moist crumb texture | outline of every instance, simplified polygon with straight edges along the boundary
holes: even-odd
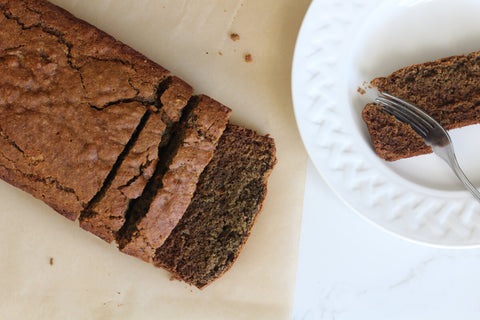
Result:
[[[117,236],[117,241],[122,252],[135,256],[146,261],[151,261],[156,249],[160,247],[183,215],[191,200],[200,174],[211,159],[216,145],[227,124],[231,110],[207,96],[202,95],[195,98],[191,103],[185,120],[180,123],[181,127],[176,132],[165,154],[164,169],[158,171],[152,179],[152,183],[132,209],[126,223]]]
[[[98,192],[147,111],[147,106],[155,104],[157,88],[168,75],[168,71],[94,27],[74,17],[65,11],[45,1],[24,0],[1,0],[0,5],[0,72],[2,76],[0,80],[0,178],[34,195],[68,218],[74,220]]]
[[[377,104],[368,104],[364,109],[362,114],[364,122],[366,123],[373,144],[376,152],[380,157],[388,161],[393,161],[402,158],[415,156],[432,152],[431,147],[427,146],[422,138],[412,129],[410,125],[400,122],[393,116],[388,114],[383,111],[381,106]]]
[[[423,109],[438,121],[448,130],[474,124],[480,123],[480,52],[474,52],[467,55],[454,56],[431,62],[409,66],[399,70],[386,77],[377,78],[371,81],[371,85],[382,91],[399,97]],[[407,130],[404,125],[399,122],[394,122],[392,118],[388,119],[384,112],[368,104],[362,114],[367,125],[377,154],[387,160],[395,160],[431,152],[431,149],[424,146],[419,142],[420,137],[412,130]]]
[[[157,250],[154,261],[155,265],[164,268],[172,273],[174,278],[182,280],[199,288],[203,288],[219,277],[230,268],[238,256],[249,236],[256,218],[260,211],[267,192],[267,180],[276,162],[274,141],[270,137],[261,136],[250,130],[229,124],[220,140],[212,160],[201,175],[193,198],[186,212],[180,221],[161,248]]]

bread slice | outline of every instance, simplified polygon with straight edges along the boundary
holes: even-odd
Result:
[[[2,0],[0,4],[0,148],[0,178],[34,195],[68,218],[75,220],[100,190],[148,111],[156,108],[157,92],[160,84],[167,79],[169,72],[142,55],[89,24],[74,17],[64,10],[44,0]]]
[[[165,146],[169,140],[171,128],[179,121],[183,109],[192,95],[193,89],[188,84],[173,76],[163,86],[160,96],[160,112],[148,112],[144,118],[128,148],[124,151],[126,155],[120,157],[121,161],[111,172],[104,186],[89,204],[80,217],[80,226],[84,229],[93,233],[109,243],[114,241],[116,232],[118,232],[125,222],[125,216],[131,200],[136,199],[141,195],[147,183],[153,175],[158,162],[159,150]]]
[[[224,274],[232,265],[238,257],[250,234],[255,221],[262,208],[267,192],[267,181],[276,162],[274,140],[268,137],[261,136],[250,130],[238,126],[228,125],[219,142],[212,160],[201,174],[193,199],[183,217],[162,246],[155,253],[154,264],[171,272],[173,276],[199,288],[203,288]]]
[[[480,123],[480,52],[474,52],[469,54],[449,57],[426,63],[413,65],[398,70],[387,77],[373,79],[370,83],[380,91],[389,93],[410,102],[424,110],[442,124],[446,130]],[[387,160],[395,160],[431,152],[431,149],[424,144],[420,143],[421,137],[412,130],[406,130],[404,126],[398,122],[386,121],[387,117],[379,110],[372,111],[372,106],[368,105],[362,114],[367,125],[376,151],[379,156]],[[402,131],[401,139],[394,134]]]
[[[202,95],[192,99],[187,107],[188,111],[180,127],[172,138],[154,175],[141,197],[132,203],[127,215],[127,221],[117,235],[117,242],[121,251],[148,262],[152,260],[156,249],[160,247],[183,215],[191,200],[200,174],[211,159],[216,145],[227,124],[231,110],[207,96]]]

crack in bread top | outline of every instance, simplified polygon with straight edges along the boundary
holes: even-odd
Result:
[[[158,87],[170,73],[139,53],[85,22],[77,19],[67,12],[45,1],[4,1],[0,2],[0,81],[0,123],[2,140],[12,147],[1,151],[0,165],[5,169],[0,173],[3,179],[11,182],[14,172],[20,173],[22,188],[39,198],[55,199],[47,192],[58,193],[58,185],[76,196],[60,205],[46,202],[65,214],[73,220],[98,191],[147,110],[156,104]],[[28,177],[44,177],[55,182],[50,189],[34,187],[39,184]]]

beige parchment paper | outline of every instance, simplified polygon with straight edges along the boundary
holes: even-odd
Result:
[[[198,93],[208,94],[233,109],[232,122],[275,137],[278,151],[278,164],[270,179],[268,196],[262,213],[243,252],[234,266],[224,277],[202,291],[178,281],[171,281],[168,273],[124,254],[59,215],[41,202],[0,181],[0,319],[290,319],[292,309],[307,156],[297,131],[290,94],[290,71],[296,35],[310,0],[54,0],[53,2],[128,44],[190,83]],[[229,37],[232,31],[241,37],[236,42]],[[248,63],[243,59],[246,54],[251,54],[252,62]]]

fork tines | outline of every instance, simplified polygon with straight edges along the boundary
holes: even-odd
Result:
[[[399,120],[406,123],[411,125],[414,130],[423,137],[424,137],[434,128],[436,124],[431,121],[435,121],[431,116],[421,109],[397,97],[391,95],[387,93],[382,92],[379,97],[377,97],[375,101],[381,105],[384,111],[394,116]]]

